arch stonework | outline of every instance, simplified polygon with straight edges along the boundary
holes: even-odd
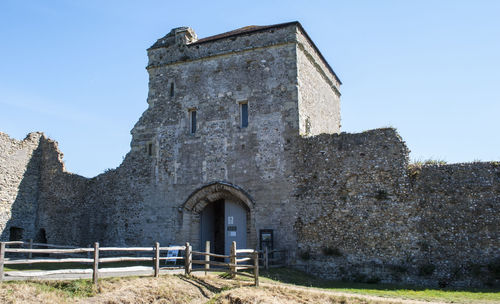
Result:
[[[247,213],[247,247],[252,248],[256,248],[257,242],[257,234],[255,228],[254,202],[250,195],[240,187],[226,182],[215,182],[203,186],[194,191],[186,200],[182,206],[182,223],[181,236],[186,240],[190,240],[194,248],[200,248],[200,214],[207,205],[218,200],[223,199],[231,200],[243,206]]]

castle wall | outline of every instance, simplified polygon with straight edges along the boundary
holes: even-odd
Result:
[[[435,269],[432,275],[427,275],[432,279],[436,279],[444,285],[454,282],[460,282],[465,285],[488,286],[499,284],[500,256],[500,192],[500,163],[496,162],[472,163],[444,165],[429,165],[421,167],[412,167],[409,172],[411,195],[416,204],[415,213],[420,219],[415,233],[419,236],[418,248],[419,252],[419,264],[424,265],[432,265]]]
[[[0,132],[0,228],[2,241],[9,241],[10,227],[15,227],[23,229],[23,237],[35,235],[35,223],[38,206],[39,182],[41,158],[38,147],[41,135],[40,133],[30,133],[22,142],[11,138],[6,134]]]
[[[245,34],[196,42],[195,34],[186,27],[173,31],[148,50],[149,106],[132,130],[131,150],[119,167],[89,179],[66,172],[56,143],[40,133],[30,133],[24,141],[17,141],[0,132],[0,218],[1,240],[8,240],[10,227],[23,228],[23,239],[33,238],[40,240],[42,228],[47,242],[85,246],[97,241],[103,246],[146,246],[158,241],[163,245],[191,242],[197,249],[200,244],[199,211],[210,202],[228,195],[249,210],[247,247],[257,247],[259,229],[274,229],[275,248],[291,250],[293,264],[325,277],[362,281],[401,282],[445,286],[450,285],[481,286],[498,284],[499,251],[500,167],[499,163],[480,163],[439,166],[408,166],[408,148],[394,129],[378,129],[356,134],[340,133],[340,83],[297,23]],[[248,127],[241,126],[241,103],[248,103]],[[190,111],[197,111],[196,132],[190,132]]]
[[[31,133],[22,141],[12,139],[5,134],[0,133],[0,198],[2,207],[0,221],[0,227],[2,231],[1,239],[4,241],[9,240],[11,231],[10,226],[22,229],[22,235],[18,235],[23,240],[32,239],[36,241],[63,242],[67,244],[75,244],[82,233],[76,229],[75,220],[81,217],[84,210],[82,202],[86,179],[80,176],[65,172],[62,160],[62,153],[58,150],[56,142],[46,138],[42,133]],[[42,229],[46,233],[41,233]]]
[[[356,134],[324,135],[303,139],[298,146],[300,157],[295,171],[297,203],[300,207],[295,224],[298,241],[298,261],[306,268],[327,277],[363,281],[405,282],[435,286],[459,285],[472,286],[482,286],[495,283],[492,269],[499,256],[498,228],[500,203],[498,167],[490,163],[464,164],[434,167],[425,166],[417,170],[408,171],[408,149],[393,129],[379,129]]]

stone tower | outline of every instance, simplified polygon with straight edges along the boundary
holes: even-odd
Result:
[[[120,166],[89,179],[65,171],[57,144],[40,133],[33,133],[20,142],[0,132],[0,240],[34,239],[40,242],[85,246],[96,241],[105,246],[150,246],[156,242],[166,245],[190,242],[196,250],[204,249],[204,241],[211,241],[213,253],[227,253],[231,242],[236,240],[238,247],[287,249],[293,263],[323,277],[353,280],[365,279],[434,286],[482,286],[500,284],[494,266],[499,264],[500,164],[496,162],[438,165],[408,166],[409,151],[401,137],[391,128],[377,129],[355,134],[340,133],[339,92],[340,81],[298,22],[267,26],[252,26],[198,40],[191,28],[176,28],[148,49],[149,106],[132,130],[131,149]]]
[[[259,217],[259,213],[276,212],[278,205],[287,203],[292,189],[287,177],[291,175],[286,146],[297,136],[311,136],[323,133],[340,133],[340,81],[326,61],[298,22],[266,26],[250,26],[199,40],[193,30],[187,27],[175,28],[148,49],[149,94],[148,99],[149,107],[133,129],[132,152],[147,154],[153,171],[155,187],[154,193],[163,193],[174,206],[182,206],[186,194],[206,185],[220,182],[244,189],[250,193],[256,205],[245,206],[250,211],[247,219],[248,241],[254,247],[257,238],[256,225],[276,229],[291,229],[270,218]],[[200,214],[184,215],[182,238],[195,241],[200,229],[194,226]],[[153,197],[151,202],[158,201],[159,197]]]

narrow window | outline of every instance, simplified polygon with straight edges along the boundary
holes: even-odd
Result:
[[[170,97],[174,97],[174,84],[173,81],[170,85]]]
[[[153,145],[152,143],[148,143],[147,150],[149,156],[152,156],[153,152]]]
[[[248,127],[248,103],[240,103],[240,116],[241,128],[245,128]]]
[[[190,123],[190,133],[193,134],[196,132],[197,122],[197,115],[196,110],[193,109],[189,111]]]

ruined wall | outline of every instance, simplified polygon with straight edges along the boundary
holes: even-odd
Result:
[[[22,142],[11,138],[6,134],[0,132],[0,231],[2,231],[1,240],[5,241],[9,240],[11,226],[22,229],[22,237],[31,236],[35,235],[35,223],[38,206],[39,178],[40,174],[41,154],[39,148],[39,142],[41,137],[41,133],[30,133]]]
[[[500,163],[496,162],[484,163],[478,163],[463,164],[414,166],[409,170],[411,198],[416,204],[415,215],[420,218],[416,232],[419,237],[418,247],[419,253],[418,263],[424,267],[422,275],[443,285],[455,283],[466,285],[485,286],[499,285],[500,276]]]
[[[300,157],[296,168],[297,204],[301,207],[295,225],[298,236],[298,262],[308,269],[330,278],[364,281],[404,282],[435,286],[480,286],[499,283],[492,269],[499,256],[499,233],[498,229],[500,201],[498,168],[488,163],[419,168],[408,172],[408,149],[393,129],[379,129],[356,134],[324,135],[303,139],[298,147]]]
[[[0,132],[0,203],[2,208],[0,220],[1,240],[10,240],[11,227],[22,228],[22,234],[16,235],[23,240],[32,239],[36,241],[62,241],[72,245],[79,238],[80,233],[74,230],[74,220],[80,217],[81,201],[86,178],[65,172],[61,154],[57,147],[57,143],[47,138],[41,133],[30,133],[22,142],[11,138]]]
[[[8,240],[10,226],[23,228],[23,238],[41,239],[42,228],[47,242],[85,246],[99,240],[102,246],[130,246],[160,244],[181,244],[188,241],[199,247],[199,209],[221,194],[243,195],[249,210],[248,247],[257,247],[259,229],[274,229],[275,248],[289,249],[297,265],[325,277],[362,281],[401,282],[444,286],[448,285],[481,286],[498,284],[499,250],[500,169],[498,163],[485,163],[408,167],[408,149],[394,129],[378,129],[356,134],[336,134],[340,129],[338,81],[296,23],[243,35],[196,42],[196,34],[185,28],[174,30],[148,50],[149,106],[132,130],[131,150],[119,167],[89,179],[66,172],[56,143],[39,133],[31,133],[24,141],[17,141],[0,132],[0,226],[3,240]],[[243,128],[240,123],[240,105],[248,102],[249,126]],[[189,113],[192,109],[197,111],[197,131],[191,135]],[[183,205],[190,199],[190,209]]]

